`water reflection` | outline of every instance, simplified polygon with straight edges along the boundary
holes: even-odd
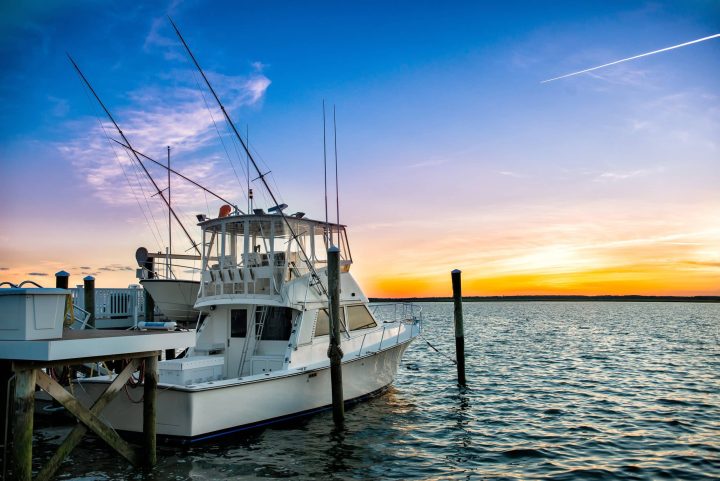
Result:
[[[198,445],[184,450],[161,446],[158,469],[146,475],[127,466],[97,440],[85,440],[64,466],[59,479],[116,480],[315,479],[653,479],[661,478],[708,479],[719,476],[720,402],[720,318],[717,305],[642,303],[465,303],[465,317],[468,388],[457,388],[455,366],[420,342],[413,344],[404,357],[395,385],[386,395],[347,409],[345,428],[335,429],[330,411],[289,426],[278,426],[226,440],[223,444]],[[453,354],[452,303],[426,305],[425,336],[446,353]],[[36,453],[59,441],[56,430],[40,430]]]

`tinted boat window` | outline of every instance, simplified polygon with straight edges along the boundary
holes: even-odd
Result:
[[[292,328],[292,318],[293,310],[286,307],[267,306],[263,307],[257,307],[255,316],[256,328],[258,331],[264,317],[264,325],[262,329],[262,333],[261,340],[289,340]]]
[[[377,325],[375,321],[365,305],[355,305],[353,306],[348,306],[347,308],[349,320],[349,327],[351,331],[360,329],[371,328]]]
[[[316,337],[330,334],[329,333],[329,314],[327,309],[320,309],[318,313],[314,336]],[[340,308],[341,326],[341,331],[344,330],[345,320],[344,313],[344,309]]]
[[[237,310],[231,310],[231,337],[246,337],[247,333],[247,310],[243,309]]]

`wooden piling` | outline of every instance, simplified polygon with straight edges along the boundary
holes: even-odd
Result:
[[[89,275],[84,278],[84,309],[90,313],[90,316],[87,324],[93,327],[96,327],[95,322],[95,278]]]
[[[156,444],[156,418],[157,396],[157,388],[159,373],[158,355],[155,355],[144,358],[145,367],[144,372],[144,390],[143,413],[144,456],[144,465],[148,468],[152,467],[157,463]]]
[[[328,251],[328,277],[330,332],[330,345],[328,351],[328,356],[330,360],[333,418],[336,425],[341,425],[344,420],[344,406],[342,376],[342,358],[343,354],[340,348],[340,280],[339,257],[339,249],[333,246]]]
[[[154,307],[155,309],[154,299],[150,295],[146,289],[144,291],[144,301],[145,305],[144,320],[147,322],[152,322],[154,319]],[[147,278],[152,280],[155,276],[154,271],[154,258],[150,257],[145,260],[144,267],[147,272]]]
[[[7,403],[8,399],[8,389],[10,388],[11,380],[13,374],[11,361],[0,359],[0,439],[0,443],[2,443],[3,457],[3,467],[4,469],[6,459],[5,454],[7,451],[7,447],[5,443],[7,440],[6,435],[8,431],[9,427],[6,423],[6,420],[12,419],[8,410],[9,407]]]
[[[69,273],[65,271],[60,271],[55,274],[56,285],[54,286],[57,288],[64,289],[68,289],[69,281]]]
[[[466,386],[465,365],[464,338],[463,312],[462,307],[461,280],[461,271],[455,268],[451,273],[453,293],[454,309],[454,318],[455,336],[458,382],[460,386]]]
[[[14,405],[14,417],[12,457],[14,474],[14,478],[18,481],[32,481],[32,446],[34,401],[36,370],[29,368],[16,369]]]

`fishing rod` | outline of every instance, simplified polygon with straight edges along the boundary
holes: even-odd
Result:
[[[194,185],[223,202],[230,205],[240,213],[244,215],[244,212],[238,208],[235,204],[215,193],[209,189],[196,182],[177,171],[169,167],[139,151],[135,150],[131,147],[115,139],[109,139],[130,151],[131,151],[143,158],[150,161]]]
[[[192,246],[199,255],[202,255],[194,241],[173,209],[160,188],[156,183],[134,149],[132,149],[131,144],[113,117],[78,66],[69,54],[67,54],[68,58],[83,81],[89,89],[115,127],[126,144],[130,149],[139,165],[140,165],[148,178],[156,190],[158,195],[161,197],[189,240]]]
[[[267,173],[263,174],[260,170],[246,143],[243,139],[202,69],[171,17],[167,17],[180,40],[219,106],[226,120],[232,129],[257,173],[265,188],[269,194],[278,212],[288,228],[293,239],[295,239],[302,255],[304,261],[314,281],[314,285],[319,287],[320,294],[325,295],[329,300],[329,295],[314,267],[310,261],[304,248],[298,240],[298,236],[295,232],[277,200],[265,177]]]

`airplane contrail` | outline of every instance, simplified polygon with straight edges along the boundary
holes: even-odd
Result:
[[[541,81],[540,83],[545,83],[577,75],[628,61],[647,56],[686,46],[697,43],[720,37],[720,33],[687,42],[677,45],[641,54],[609,63],[579,71],[553,78]]]

